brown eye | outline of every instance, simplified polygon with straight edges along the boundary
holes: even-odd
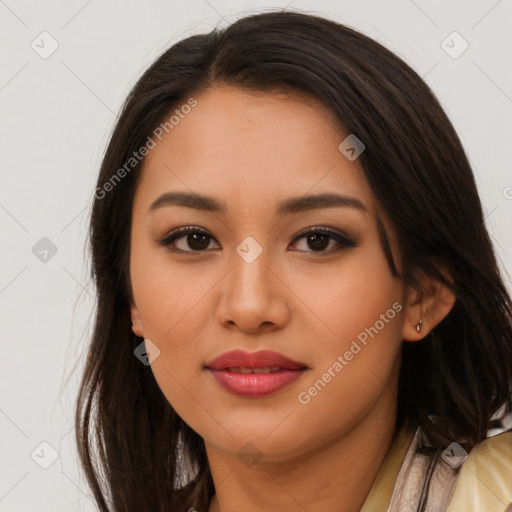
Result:
[[[213,237],[206,232],[193,226],[187,226],[173,231],[162,240],[158,242],[162,245],[167,246],[178,251],[187,252],[204,252],[208,247]],[[180,241],[184,239],[180,247],[176,245],[176,241]]]
[[[294,239],[294,243],[298,240],[305,238],[308,247],[313,250],[307,252],[317,252],[321,253],[326,252],[333,252],[349,247],[354,247],[356,243],[340,233],[325,229],[310,229],[300,234]],[[338,245],[338,247],[327,251],[325,250],[331,241],[335,241]]]
[[[319,233],[314,233],[307,236],[307,240],[310,247],[315,250],[323,250],[329,245],[330,237],[327,235]]]

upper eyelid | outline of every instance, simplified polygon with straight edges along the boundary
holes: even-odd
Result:
[[[188,234],[198,232],[206,235],[218,241],[215,236],[211,234],[209,230],[193,225],[189,225],[176,228],[167,233],[163,238],[165,239],[171,236],[177,236],[181,235],[185,236]],[[301,230],[294,236],[294,240],[298,237],[303,236],[311,232],[315,232],[322,231],[336,235],[342,236],[347,238],[351,238],[341,230],[327,226],[321,225],[315,225]]]
[[[315,225],[301,230],[293,237],[292,242],[293,243],[311,233],[319,232],[326,235],[340,245],[340,241],[335,238],[338,238],[344,239],[347,243],[347,245],[356,245],[356,240],[340,230],[326,226],[320,225]],[[190,234],[199,233],[203,234],[214,240],[220,245],[220,243],[215,236],[210,233],[207,229],[192,225],[176,228],[166,235],[158,242],[163,245],[168,245]],[[194,252],[199,253],[207,251],[183,251],[186,252]]]

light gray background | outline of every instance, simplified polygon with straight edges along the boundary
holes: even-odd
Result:
[[[472,163],[498,258],[503,269],[512,269],[512,234],[510,218],[512,211],[511,141],[512,113],[512,0],[432,1],[421,0],[261,1],[208,0],[166,1],[30,1],[0,0],[1,63],[0,67],[1,171],[0,206],[1,245],[0,298],[2,355],[0,359],[0,511],[94,511],[85,482],[78,469],[72,429],[72,413],[85,344],[90,331],[94,295],[88,279],[89,268],[84,253],[87,222],[99,164],[120,105],[138,77],[160,52],[183,37],[234,21],[243,14],[270,8],[298,9],[323,14],[362,31],[397,53],[427,81],[442,103],[459,134]],[[457,58],[450,57],[441,44],[455,30],[469,43],[468,49]],[[55,255],[34,254],[32,248],[45,236],[58,248]],[[31,47],[32,41],[41,51],[50,49],[50,40],[39,34],[45,30],[58,42],[58,49],[45,60]],[[51,462],[51,449],[43,441],[54,447],[59,458],[46,470],[38,465]],[[444,44],[459,52],[461,42],[451,36]]]

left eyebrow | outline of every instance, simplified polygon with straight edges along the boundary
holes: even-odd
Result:
[[[296,213],[309,210],[337,207],[348,207],[355,208],[367,214],[368,211],[361,201],[353,197],[334,193],[323,193],[319,194],[288,198],[277,205],[276,215],[284,215]],[[167,192],[158,197],[151,205],[149,209],[151,212],[159,208],[167,206],[180,206],[217,213],[225,214],[227,210],[226,205],[213,197],[189,192]]]
[[[323,194],[309,195],[300,197],[290,198],[279,204],[276,213],[280,215],[285,215],[313,209],[319,209],[337,207],[350,207],[358,209],[368,214],[368,211],[361,201],[353,197],[334,193],[321,193]]]

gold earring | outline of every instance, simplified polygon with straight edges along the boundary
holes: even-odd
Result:
[[[415,327],[418,333],[421,331],[422,323],[423,323],[421,318],[422,314],[422,311],[420,307],[420,317],[419,321],[416,325]]]

